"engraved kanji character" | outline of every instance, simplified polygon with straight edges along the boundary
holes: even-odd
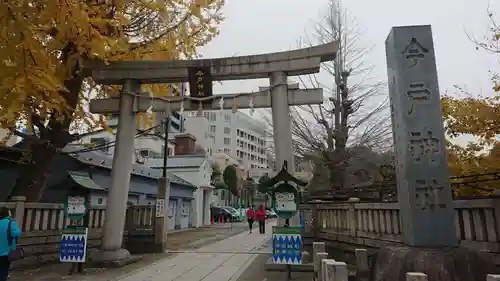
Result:
[[[428,49],[424,48],[416,39],[417,38],[412,38],[409,45],[404,49],[403,54],[405,57],[408,63],[409,68],[413,68],[417,65],[419,61],[425,58],[425,54],[428,53]]]
[[[429,209],[433,210],[437,207],[441,208],[445,208],[447,204],[440,203],[440,196],[443,189],[444,189],[444,185],[438,184],[437,180],[416,180],[417,185],[415,192],[416,206],[420,208],[420,210],[424,210]]]
[[[420,82],[416,83],[412,83],[409,85],[409,89],[406,93],[410,101],[410,107],[408,111],[408,115],[410,115],[413,113],[415,104],[422,103],[430,100],[432,92],[426,87],[424,83]]]
[[[440,139],[434,136],[431,130],[426,130],[424,135],[420,132],[410,132],[409,152],[416,162],[420,162],[424,156],[429,156],[430,165],[437,161],[437,158],[440,152]]]

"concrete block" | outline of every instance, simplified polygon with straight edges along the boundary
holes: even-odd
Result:
[[[427,281],[428,279],[426,274],[418,272],[409,272],[407,273],[406,274],[406,281]]]

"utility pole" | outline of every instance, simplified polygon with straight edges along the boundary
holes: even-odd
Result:
[[[164,153],[163,159],[163,163],[162,176],[165,178],[167,178],[167,169],[168,149],[168,138],[170,123],[170,116],[167,116],[164,122],[164,128],[165,132],[164,143],[163,155]]]

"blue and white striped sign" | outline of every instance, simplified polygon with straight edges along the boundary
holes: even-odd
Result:
[[[274,226],[273,229],[273,233],[272,237],[273,241],[273,262],[276,264],[302,264],[302,246],[301,227],[278,227]]]
[[[70,228],[64,230],[61,237],[60,246],[60,261],[65,262],[82,263],[86,261],[87,240],[88,228]]]

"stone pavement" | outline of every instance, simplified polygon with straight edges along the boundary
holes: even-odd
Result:
[[[252,252],[256,251],[271,238],[271,226],[276,224],[273,219],[267,225],[266,234],[262,235],[258,233],[258,229],[251,234],[245,232],[207,246],[205,246],[194,251],[187,251],[159,261],[141,269],[111,280],[130,281],[236,281],[239,277],[258,255]],[[101,281],[100,279],[92,278],[93,281]]]
[[[84,281],[89,280],[94,281],[115,280],[117,276],[124,276],[137,271],[175,255],[172,253],[164,253],[160,254],[147,254],[139,261],[121,268],[115,268],[107,269],[90,267],[85,269],[85,275],[67,275],[71,265],[64,263],[58,263],[43,265],[37,267],[23,268],[15,269],[10,279],[12,281],[28,281],[32,280],[43,281],[58,281],[62,280],[75,281]],[[247,236],[247,222],[229,224],[207,226],[201,228],[178,231],[169,234],[167,241],[167,247],[169,250],[178,251],[182,249],[192,250],[196,250],[202,247],[228,238],[240,233],[245,232]]]

